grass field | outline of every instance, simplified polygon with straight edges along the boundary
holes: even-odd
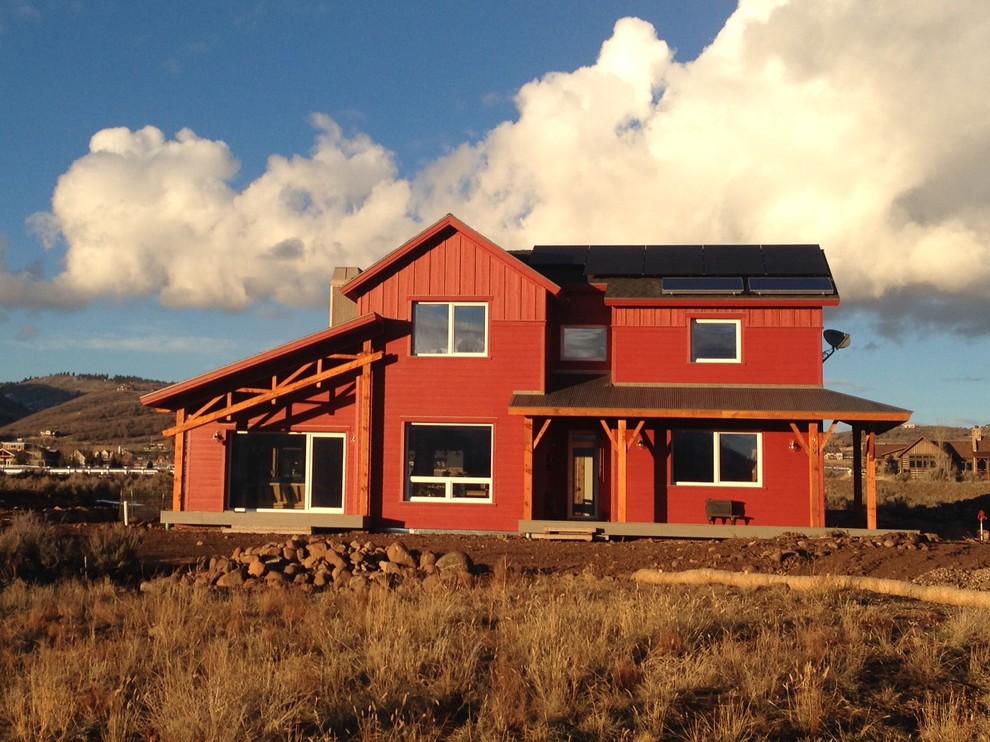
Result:
[[[711,740],[772,739],[965,740],[990,737],[990,626],[985,613],[836,594],[745,593],[724,589],[658,589],[617,582],[514,577],[499,571],[485,588],[305,593],[277,590],[227,594],[181,587],[166,579],[150,592],[124,591],[107,582],[71,581],[45,586],[14,582],[0,591],[0,734],[3,738],[134,740],[352,739]]]

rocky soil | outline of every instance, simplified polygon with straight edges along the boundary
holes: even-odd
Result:
[[[781,574],[836,574],[872,576],[990,590],[990,543],[972,539],[944,541],[932,534],[902,533],[873,538],[851,537],[837,531],[826,537],[783,536],[775,539],[678,540],[644,539],[590,542],[529,540],[520,536],[406,535],[355,533],[296,537],[268,534],[233,534],[214,529],[165,530],[156,526],[146,528],[141,553],[146,575],[178,573],[184,580],[230,587],[291,583],[309,590],[377,583],[393,585],[412,579],[430,585],[445,580],[471,582],[502,574],[552,574],[564,577],[627,579],[640,567],[672,571],[706,567],[736,571]],[[447,555],[457,567],[443,567]]]

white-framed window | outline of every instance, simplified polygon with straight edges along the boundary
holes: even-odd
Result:
[[[561,330],[561,359],[565,361],[607,361],[607,328],[603,326],[564,326]]]
[[[672,482],[676,485],[708,485],[742,487],[762,486],[762,434],[750,432],[727,432],[696,430],[675,430],[672,434]]]
[[[416,302],[413,307],[413,356],[440,356],[447,355],[470,356],[483,356],[487,355],[488,331],[488,307],[486,303],[466,302]]]
[[[691,319],[691,361],[697,363],[741,363],[741,321],[736,319]]]
[[[345,453],[346,435],[341,433],[264,432],[240,431],[228,437],[230,448],[230,471],[229,506],[235,510],[320,510],[343,512],[344,505],[346,460]]]
[[[491,503],[492,499],[492,456],[493,426],[489,424],[453,424],[407,423],[405,427],[405,448],[407,468],[406,500],[424,502],[447,501]]]

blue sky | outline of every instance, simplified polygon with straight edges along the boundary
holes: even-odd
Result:
[[[908,10],[894,3],[712,2],[546,2],[373,4],[306,1],[222,3],[0,1],[0,381],[64,371],[132,374],[176,382],[320,329],[326,324],[326,281],[333,265],[366,265],[449,211],[510,250],[557,242],[818,242],[826,249],[844,300],[826,322],[853,334],[852,347],[834,354],[825,367],[829,387],[916,410],[915,421],[962,426],[988,423],[990,213],[988,104],[990,16],[976,0]]]

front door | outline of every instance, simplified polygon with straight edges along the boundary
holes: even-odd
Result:
[[[595,520],[598,516],[598,496],[599,458],[597,440],[595,434],[587,431],[573,431],[569,434],[568,447],[569,470],[568,475],[568,518],[585,519]]]

